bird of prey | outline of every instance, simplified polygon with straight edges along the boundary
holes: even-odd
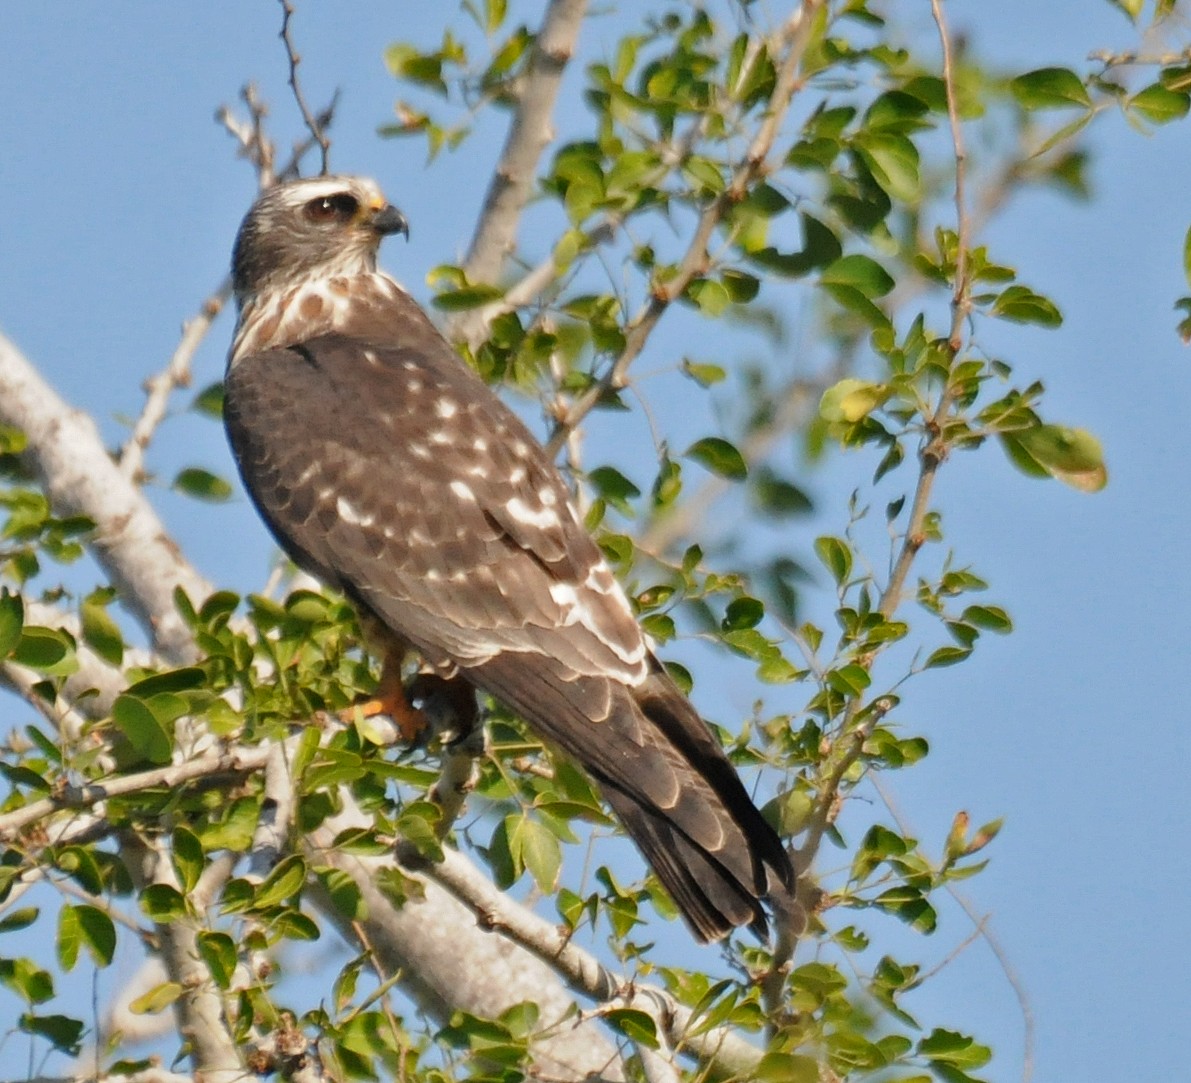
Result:
[[[460,358],[406,291],[376,267],[378,245],[385,235],[408,232],[405,219],[370,179],[322,176],[277,185],[262,193],[243,221],[233,251],[233,280],[239,315],[225,382],[225,425],[244,485],[276,539],[296,564],[352,600],[367,625],[381,629],[389,688],[407,651],[415,650],[426,667],[497,698],[589,772],[700,940],[718,939],[738,925],[765,931],[764,899],[786,898],[794,883],[793,866],[777,835],[757,810],[717,740],[650,650],[623,591],[575,512],[562,477],[526,427]],[[390,711],[409,720],[409,706]]]

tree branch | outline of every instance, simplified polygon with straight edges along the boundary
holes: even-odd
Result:
[[[327,899],[319,905],[348,941],[373,949],[382,974],[403,973],[402,988],[433,1018],[443,1023],[458,1009],[489,1019],[524,1001],[534,1001],[540,1008],[540,1030],[531,1044],[537,1070],[544,1078],[578,1082],[589,1077],[611,1081],[623,1079],[617,1049],[593,1020],[573,1022],[575,1004],[550,967],[511,940],[477,926],[472,912],[432,879],[425,876],[400,908],[377,886],[380,873],[393,862],[385,859],[346,854],[334,847],[335,836],[345,829],[366,826],[372,822],[351,804],[340,815],[320,826],[306,841],[317,860],[346,872],[360,888],[367,916],[353,922]],[[311,889],[316,898],[322,891],[316,883]]]
[[[147,399],[120,456],[119,469],[125,477],[139,484],[144,481],[144,453],[158,427],[165,418],[170,397],[175,389],[189,387],[191,380],[191,365],[195,353],[231,295],[231,284],[229,276],[201,305],[198,313],[183,324],[182,337],[164,370],[146,379],[143,386]]]
[[[926,419],[926,432],[919,454],[919,471],[905,531],[888,580],[878,599],[877,610],[888,620],[900,606],[905,585],[914,562],[926,538],[925,525],[937,472],[949,449],[942,429],[953,404],[950,386],[945,386],[930,417]],[[953,51],[940,0],[931,0],[931,8],[941,41],[943,75],[956,168],[955,191],[957,254],[951,306],[952,316],[947,346],[952,362],[963,348],[963,331],[971,309],[969,264],[970,226],[965,197],[966,160],[956,92]],[[813,860],[828,825],[833,821],[841,787],[848,770],[860,759],[865,741],[887,709],[879,700],[870,705],[870,715],[860,724],[856,724],[863,703],[858,695],[849,701],[838,731],[837,746],[825,760],[805,840],[799,852],[805,868]],[[866,670],[872,670],[873,655],[858,660]]]
[[[281,31],[279,35],[284,44],[289,64],[289,84],[303,120],[315,143],[320,147],[321,157],[320,173],[324,175],[329,172],[329,157],[330,141],[319,118],[314,116],[307,103],[297,75],[297,70],[302,58],[297,51],[290,32],[290,23],[295,10],[290,0],[280,0],[283,15]],[[330,108],[334,109],[334,99]]]
[[[83,515],[96,524],[89,545],[125,604],[146,629],[162,654],[174,661],[187,661],[196,657],[192,637],[174,604],[174,590],[180,586],[193,600],[204,600],[213,589],[187,562],[145,498],[111,460],[90,417],[67,406],[13,344],[0,333],[0,421],[22,430],[29,441],[23,458],[33,470],[58,514]]]
[[[711,238],[730,207],[745,196],[750,185],[767,171],[767,159],[780,126],[801,83],[800,65],[814,28],[814,14],[825,0],[802,0],[800,7],[788,20],[779,35],[779,46],[786,50],[767,105],[765,118],[724,190],[708,203],[700,214],[693,236],[673,275],[662,282],[655,281],[650,298],[626,328],[624,348],[603,377],[572,402],[558,417],[545,448],[552,458],[556,456],[571,432],[607,393],[623,388],[629,370],[667,309],[707,267]]]
[[[399,847],[398,856],[402,863],[449,891],[451,896],[467,907],[482,927],[501,934],[527,950],[560,975],[572,991],[606,1005],[614,1003],[629,1005],[649,1013],[669,1044],[713,1064],[717,1073],[746,1075],[755,1069],[762,1053],[754,1046],[725,1028],[714,1028],[701,1034],[688,1033],[698,1021],[690,1010],[673,999],[664,989],[631,981],[606,968],[593,955],[576,945],[564,931],[522,906],[494,886],[466,857],[456,850],[446,849],[442,862],[428,862],[411,847]]]
[[[261,769],[267,761],[271,752],[269,744],[250,748],[234,747],[225,752],[210,754],[192,760],[151,769],[134,774],[113,777],[109,780],[65,787],[60,793],[40,799],[0,816],[0,840],[13,839],[22,829],[57,812],[68,810],[95,809],[110,798],[129,795],[160,787],[175,788],[198,781],[213,785],[229,778],[240,778]]]
[[[470,281],[493,282],[498,278],[503,262],[513,249],[519,217],[532,193],[538,160],[552,138],[551,118],[563,72],[574,50],[587,5],[586,0],[549,0],[525,73],[517,91],[517,101],[505,146],[497,165],[462,269]]]
[[[244,1083],[244,1066],[224,1015],[223,1004],[198,951],[197,930],[192,920],[180,919],[165,923],[155,923],[160,958],[171,980],[182,986],[184,990],[173,1005],[179,1031],[189,1044],[196,1077],[206,1083]],[[163,883],[181,889],[163,838],[158,838],[149,845],[129,833],[124,833],[129,872],[142,888],[149,883]]]

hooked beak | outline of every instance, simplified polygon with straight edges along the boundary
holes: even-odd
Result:
[[[408,240],[409,233],[408,222],[402,213],[390,204],[386,203],[374,212],[369,223],[371,229],[382,236],[398,233],[405,235]]]

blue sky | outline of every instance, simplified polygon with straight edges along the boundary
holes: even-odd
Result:
[[[1186,651],[1191,638],[1191,578],[1186,573],[1188,502],[1182,467],[1191,457],[1188,355],[1174,334],[1173,300],[1182,293],[1181,239],[1191,217],[1191,145],[1185,125],[1144,137],[1112,117],[1092,130],[1094,203],[1078,206],[1042,192],[1013,204],[985,235],[997,255],[1059,304],[1067,320],[1058,332],[984,326],[981,341],[1013,362],[1020,378],[1045,380],[1049,418],[1090,428],[1104,441],[1112,482],[1096,497],[1023,478],[992,448],[948,462],[937,489],[951,546],[994,585],[989,598],[1013,613],[1016,634],[983,644],[971,663],[918,681],[903,713],[932,743],[932,756],[895,785],[894,796],[917,833],[937,849],[956,810],[967,809],[975,822],[1006,816],[987,874],[969,883],[1030,997],[1037,1024],[1037,1081],[1179,1078],[1185,1070],[1185,1010],[1191,954],[1184,928],[1191,877],[1184,841],[1188,828]],[[0,325],[71,402],[93,413],[112,443],[141,406],[140,380],[163,366],[186,319],[224,275],[233,232],[253,193],[253,177],[211,115],[249,78],[259,83],[283,146],[301,134],[287,89],[274,2],[6,3],[0,53],[0,196]],[[396,93],[380,59],[384,45],[403,37],[430,42],[429,4],[305,0],[295,21],[307,93],[318,102],[342,86],[333,165],[376,176],[412,222],[411,242],[386,254],[388,267],[423,297],[425,271],[460,254],[482,189],[450,155],[428,169],[419,145],[376,138]],[[1079,67],[1091,49],[1130,47],[1134,33],[1106,1],[951,0],[948,15],[983,59],[1022,69],[1054,63]],[[927,1019],[970,1027],[999,1051],[989,1075],[999,1081],[1019,1077],[1021,1021],[1014,998],[985,947],[977,944],[929,986],[915,1006]],[[199,508],[160,487],[156,503],[205,575],[240,588],[258,583],[271,548],[246,504]],[[217,425],[183,415],[169,421],[148,460],[166,481],[183,464],[230,472],[230,462]],[[822,517],[796,527],[791,545],[805,555],[815,532],[838,533],[845,523],[841,495],[871,475],[871,459],[839,455],[807,477]],[[937,941],[897,940],[901,954],[936,960],[969,931],[949,912]],[[218,378],[231,330],[225,315],[196,358],[196,386]],[[910,36],[934,34],[926,0],[891,6]],[[610,14],[591,25],[591,41],[611,41],[617,22]],[[724,703],[748,703],[752,690],[736,689]],[[825,619],[827,593],[808,604]]]

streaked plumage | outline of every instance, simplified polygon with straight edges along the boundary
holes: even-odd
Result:
[[[275,187],[260,197],[241,227],[232,264],[240,317],[226,378],[225,421],[245,487],[281,545],[299,565],[352,599],[362,611],[444,676],[456,673],[516,711],[542,736],[586,767],[700,938],[715,939],[737,925],[765,926],[761,898],[793,887],[793,870],[778,837],[759,814],[712,734],[649,650],[621,588],[575,514],[563,481],[525,426],[456,355],[417,304],[374,265],[381,236],[404,229],[404,221],[369,180],[322,176]]]

